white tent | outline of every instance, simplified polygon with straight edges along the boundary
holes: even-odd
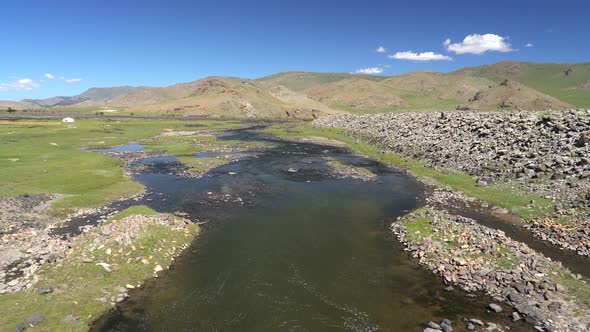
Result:
[[[76,121],[74,119],[70,117],[67,117],[63,119],[62,122],[67,123],[72,123]]]

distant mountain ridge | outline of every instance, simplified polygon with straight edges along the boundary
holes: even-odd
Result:
[[[109,107],[121,107],[138,112],[190,115],[205,115],[243,117],[285,117],[312,118],[340,111],[367,112],[379,112],[405,110],[462,109],[482,110],[505,109],[523,109],[528,110],[559,109],[571,107],[590,107],[590,63],[570,64],[546,64],[526,62],[504,61],[495,64],[465,68],[449,73],[421,71],[391,76],[379,76],[360,74],[340,73],[288,72],[274,74],[253,80],[234,77],[211,77],[165,87],[131,86],[92,88],[76,96],[61,96],[44,99],[26,99],[19,102],[0,101],[0,107],[7,108]]]

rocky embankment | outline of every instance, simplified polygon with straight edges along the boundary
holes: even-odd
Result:
[[[528,191],[555,202],[555,212],[544,219],[532,221],[529,227],[535,235],[567,249],[574,250],[581,255],[590,255],[589,211],[590,207],[590,110],[570,110],[543,112],[495,112],[491,113],[473,112],[415,113],[390,113],[367,115],[335,115],[315,120],[314,126],[343,129],[354,137],[367,140],[383,149],[422,161],[444,172],[464,172],[473,176],[478,186],[487,186],[496,182],[508,184],[508,188]]]
[[[441,276],[446,284],[458,287],[468,292],[483,292],[491,296],[495,302],[489,304],[489,310],[504,315],[509,315],[515,320],[523,319],[534,325],[537,331],[587,331],[590,327],[590,309],[586,299],[582,298],[590,289],[584,281],[577,280],[560,265],[537,253],[524,244],[511,239],[502,232],[477,224],[474,220],[432,209],[421,209],[392,223],[392,230],[405,245],[413,257],[417,259],[431,271]],[[514,311],[506,313],[498,303],[512,307]]]
[[[53,236],[42,230],[30,231],[36,233],[36,240],[24,239],[34,246],[38,241],[45,242],[44,250],[39,252],[41,245],[34,247],[34,260],[30,267],[6,284],[0,283],[0,292],[7,296],[6,301],[0,304],[0,310],[7,315],[0,324],[0,329],[8,328],[20,331],[38,324],[44,324],[43,330],[84,330],[95,317],[128,297],[128,290],[141,286],[145,280],[167,269],[176,256],[189,246],[198,232],[198,228],[190,220],[165,214],[133,214],[119,219],[115,217],[93,228],[85,227],[85,233],[73,238],[65,239]],[[60,255],[43,253],[58,250]],[[10,303],[19,305],[10,307]],[[71,302],[77,305],[72,307]]]

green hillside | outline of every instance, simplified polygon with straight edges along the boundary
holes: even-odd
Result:
[[[518,81],[532,88],[566,102],[577,107],[590,107],[590,62],[577,64],[546,64],[527,62],[506,61],[495,64],[462,69],[456,72],[474,76],[487,78],[497,81],[508,79]]]

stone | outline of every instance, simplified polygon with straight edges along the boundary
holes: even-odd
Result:
[[[79,321],[79,317],[78,317],[71,315],[67,315],[62,321],[63,323],[70,324],[77,323],[75,322]]]
[[[288,168],[287,172],[292,173],[297,173],[298,171],[297,169],[293,168]]]
[[[45,285],[41,285],[38,289],[37,287],[37,293],[40,294],[46,294],[51,293],[53,292],[53,288],[49,285],[43,284]]]
[[[46,319],[38,312],[37,312],[30,316],[25,319],[25,325],[33,325],[33,326],[44,321]]]
[[[434,329],[439,330],[441,329],[440,325],[432,321],[431,321],[426,324],[427,326],[428,327]]]
[[[428,327],[424,329],[423,332],[439,332],[442,330],[438,329],[435,329]]]
[[[519,303],[524,302],[524,298],[520,295],[514,292],[512,292],[508,294],[508,298],[511,302],[515,303]]]
[[[488,322],[486,327],[486,331],[493,331],[497,329],[498,328],[496,324],[494,323]]]
[[[518,321],[521,320],[521,317],[519,313],[515,311],[515,312],[512,313],[512,318],[514,321]]]
[[[473,319],[471,319],[468,321],[476,325],[483,326],[484,326],[484,324],[481,320],[472,318]]]
[[[491,302],[488,306],[491,310],[497,313],[503,312],[502,311],[502,307],[496,304],[492,303]]]
[[[14,332],[20,332],[24,331],[26,327],[24,323],[21,323],[17,324],[14,330]]]

